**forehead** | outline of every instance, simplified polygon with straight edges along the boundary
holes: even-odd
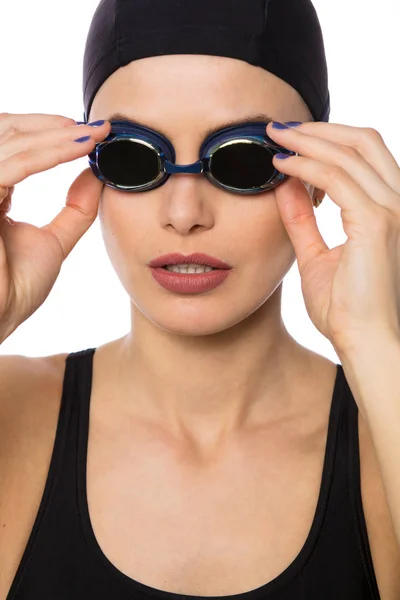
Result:
[[[217,125],[209,127],[205,132],[205,137],[208,137],[221,130],[226,128],[244,124],[249,124],[259,122],[265,122],[266,125],[271,122],[278,119],[264,113],[254,114],[245,117],[222,122]],[[123,121],[131,125],[138,125],[155,130],[154,126],[132,116],[117,112],[110,115],[105,119],[112,121]],[[157,132],[162,134],[164,137],[168,137],[168,133],[157,128]]]
[[[268,123],[273,120],[284,121],[307,121],[312,119],[300,95],[287,83],[268,71],[239,60],[222,57],[195,55],[169,55],[140,59],[118,69],[104,82],[94,98],[90,117],[124,121],[147,127],[165,136],[183,136],[189,131],[196,135],[207,136],[224,128],[257,121]],[[111,113],[118,113],[118,119],[111,119]]]

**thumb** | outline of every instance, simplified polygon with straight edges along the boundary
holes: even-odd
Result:
[[[65,206],[61,211],[49,224],[40,228],[49,231],[57,237],[63,251],[65,260],[77,243],[90,227],[97,218],[99,203],[104,185],[93,173],[90,167],[80,173],[69,189]]]
[[[311,197],[305,183],[301,180],[297,178],[289,177],[285,182],[275,188],[275,196],[281,218],[294,248],[298,263],[300,273],[307,264],[316,256],[328,250],[329,250],[319,231],[317,224]]]

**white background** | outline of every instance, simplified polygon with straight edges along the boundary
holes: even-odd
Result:
[[[373,127],[379,131],[396,160],[400,165],[400,83],[399,0],[380,0],[378,10],[376,1],[368,0],[313,0],[321,22],[327,54],[332,111],[329,121],[359,127]],[[70,0],[62,6],[57,2],[46,0],[7,2],[0,2],[0,112],[59,114],[81,121],[83,116],[82,83],[82,63],[86,37],[98,0]],[[1,345],[0,354],[19,354],[27,356],[44,356],[95,347],[124,335],[130,328],[130,312],[129,299],[110,263],[104,248],[98,218],[66,260],[54,288],[43,305]],[[17,185],[13,198],[13,207],[9,214],[13,219],[41,226],[49,222],[64,206],[68,190],[73,181],[88,165],[86,157],[28,178]],[[316,330],[305,309],[296,262],[284,281],[282,313],[288,331],[302,344],[338,363],[338,358],[330,342]],[[316,212],[318,225],[327,244],[331,248],[346,241],[338,206],[327,197]]]

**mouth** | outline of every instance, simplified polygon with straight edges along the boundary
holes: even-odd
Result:
[[[178,294],[198,294],[210,292],[222,284],[229,276],[233,269],[229,268],[220,269],[207,266],[201,266],[192,263],[186,267],[166,265],[151,268],[151,273],[156,282],[169,291]]]
[[[180,265],[167,265],[161,268],[164,270],[171,272],[186,274],[200,274],[223,269],[219,269],[211,267],[205,265],[184,264]]]
[[[188,269],[195,269],[197,266],[203,268],[205,267],[214,270],[231,270],[232,268],[229,264],[214,257],[203,253],[195,253],[187,256],[177,253],[161,256],[151,261],[148,265],[152,268],[161,268],[166,270],[170,267],[179,266]]]

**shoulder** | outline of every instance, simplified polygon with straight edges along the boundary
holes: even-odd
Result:
[[[0,380],[2,391],[4,384],[23,384],[25,380],[21,375],[32,377],[39,377],[47,372],[49,373],[55,369],[59,368],[64,362],[69,353],[63,353],[41,357],[31,357],[20,355],[6,355],[0,356]],[[19,375],[18,379],[15,378]]]
[[[60,354],[42,357],[29,357],[21,355],[6,355],[0,357],[0,387],[1,391],[0,400],[0,409],[7,400],[19,398],[26,391],[32,391],[32,387],[44,385],[50,382],[61,375],[65,367],[65,363],[68,353]]]
[[[0,438],[11,443],[11,439],[16,441],[19,437],[18,432],[34,431],[35,423],[45,421],[45,415],[53,412],[57,413],[61,399],[66,357],[67,359],[68,353],[42,357],[30,357],[19,355],[0,356]]]

